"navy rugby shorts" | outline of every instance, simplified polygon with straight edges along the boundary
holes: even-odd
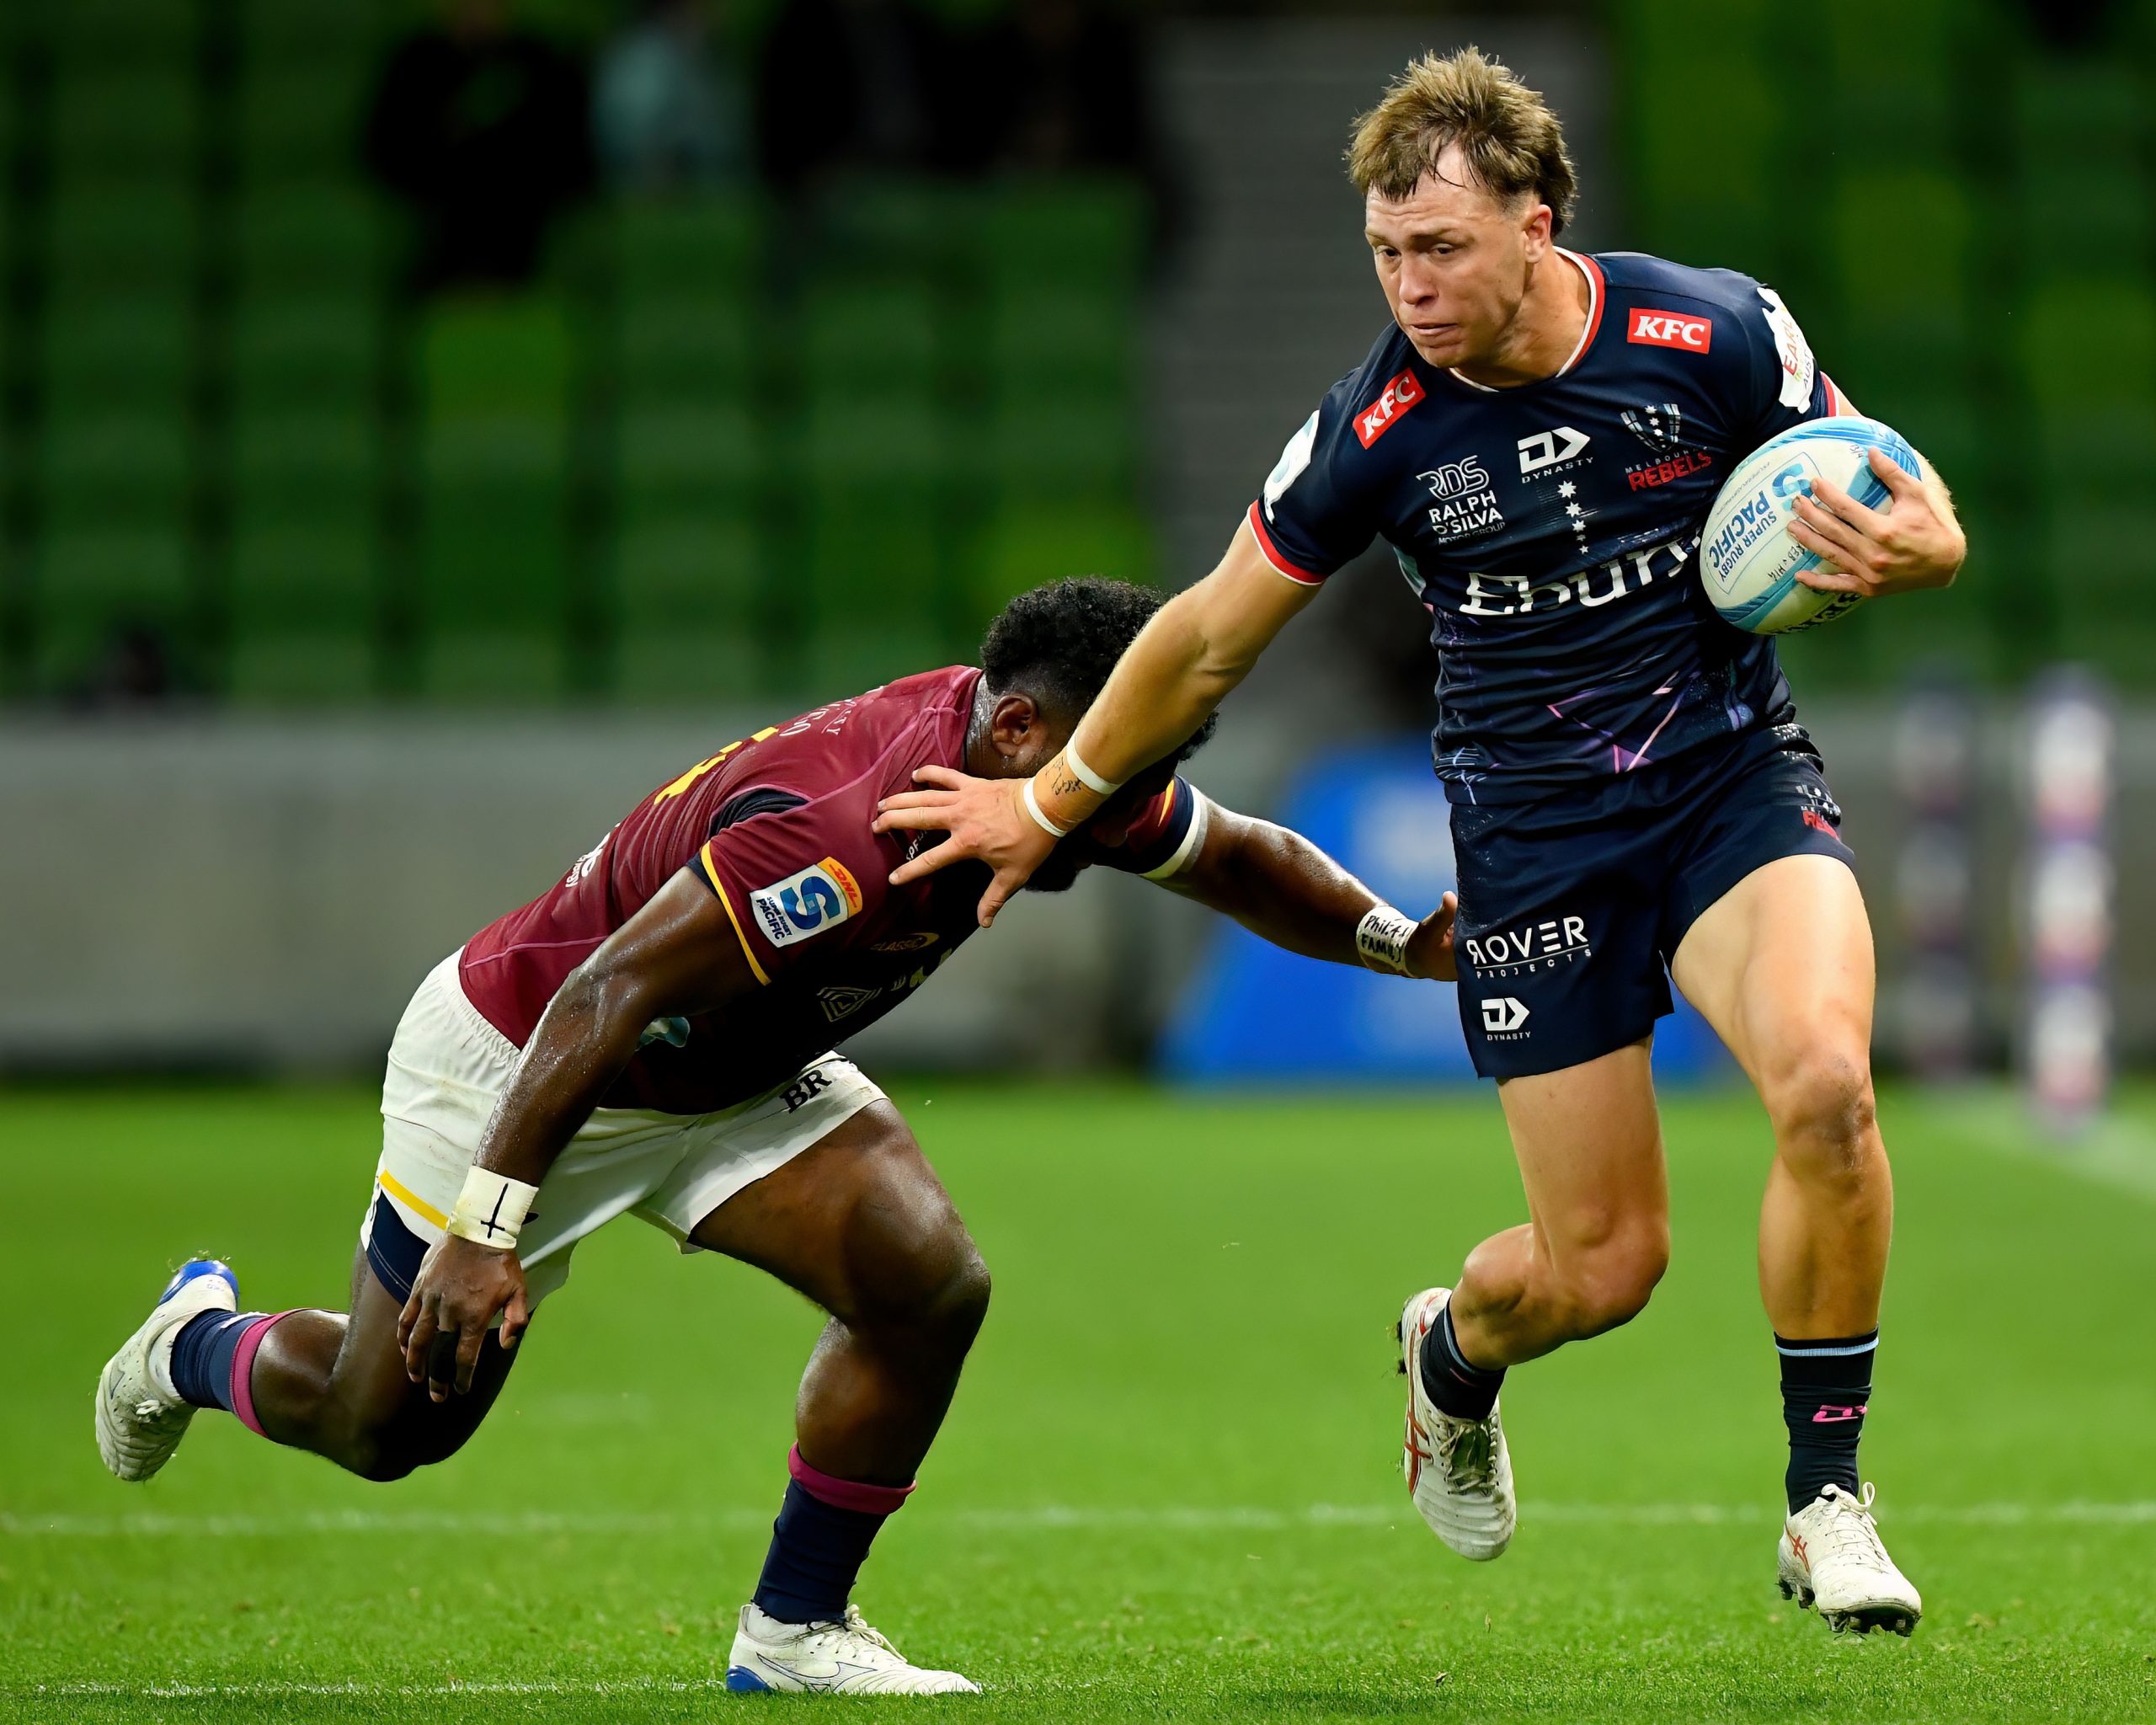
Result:
[[[1673,1007],[1666,966],[1694,921],[1751,873],[1785,856],[1817,853],[1854,861],[1838,832],[1842,816],[1814,754],[1761,732],[1592,786],[1514,806],[1454,805],[1451,818],[1460,884],[1458,1000],[1468,1047],[1479,1074],[1499,1079],[1560,1071],[1641,1040]]]

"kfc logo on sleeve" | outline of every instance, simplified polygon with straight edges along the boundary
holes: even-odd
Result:
[[[1362,446],[1368,449],[1406,413],[1424,398],[1424,391],[1411,371],[1404,371],[1387,383],[1377,399],[1358,414],[1354,422],[1356,432]]]
[[[1704,355],[1710,350],[1712,327],[1710,319],[1641,307],[1633,312],[1626,338],[1629,343],[1668,347]]]

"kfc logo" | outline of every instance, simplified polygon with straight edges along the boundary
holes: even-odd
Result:
[[[1643,308],[1634,312],[1626,338],[1629,343],[1657,345],[1701,354],[1710,352],[1712,325],[1710,318],[1685,316]]]
[[[1424,398],[1425,393],[1411,371],[1403,371],[1388,382],[1378,399],[1357,414],[1355,431],[1362,446],[1367,449],[1407,411]]]

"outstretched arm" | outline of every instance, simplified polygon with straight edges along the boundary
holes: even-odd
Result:
[[[536,1188],[637,1051],[645,1030],[656,1019],[709,1011],[758,988],[728,916],[708,888],[685,869],[570,975],[542,1015],[499,1099],[485,1130],[473,1167],[502,1180]],[[413,1382],[427,1381],[435,1402],[468,1391],[485,1332],[497,1313],[502,1314],[501,1344],[513,1348],[529,1321],[523,1271],[514,1249],[514,1225],[504,1244],[472,1236],[491,1232],[483,1216],[466,1219],[462,1201],[451,1230],[426,1256],[399,1321],[399,1340]]]
[[[1053,849],[1057,837],[1089,819],[1106,798],[1100,785],[1118,786],[1182,744],[1245,676],[1283,626],[1307,604],[1316,589],[1283,575],[1266,558],[1246,521],[1214,572],[1162,606],[1129,648],[1075,733],[1070,745],[1030,781],[979,781],[942,768],[925,768],[915,777],[933,788],[884,799],[874,827],[943,831],[950,836],[902,866],[890,879],[901,884],[960,861],[974,859],[989,863],[995,873],[980,903],[979,921],[984,927]]]
[[[1161,879],[1168,889],[1226,915],[1278,947],[1308,957],[1381,969],[1395,969],[1357,937],[1370,912],[1391,909],[1319,846],[1292,830],[1214,806],[1210,810],[1204,841],[1198,855],[1180,872]],[[1452,937],[1457,899],[1448,892],[1438,906],[1406,935],[1399,973],[1444,980],[1456,980]]]

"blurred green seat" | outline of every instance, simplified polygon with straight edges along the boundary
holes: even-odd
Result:
[[[235,632],[228,643],[225,686],[231,699],[245,703],[273,706],[358,703],[368,698],[375,688],[375,656],[371,638],[339,630],[285,630],[251,626],[242,632],[235,618]]]
[[[2090,500],[2054,513],[2045,548],[2047,574],[2052,577],[2060,620],[2059,650],[2065,656],[2094,664],[2127,686],[2147,686],[2151,663],[2156,661],[2156,606],[2150,606],[2149,545],[2156,541],[2156,505],[2145,493]]]
[[[754,523],[744,517],[656,515],[623,522],[614,548],[616,692],[634,700],[711,700],[752,695],[770,686],[771,655],[764,628],[762,556]]]
[[[985,346],[990,394],[1046,403],[1073,393],[1130,401],[1138,370],[1140,330],[1139,307],[1133,298],[1116,292],[1058,286],[999,297],[990,305]]]
[[[143,411],[57,412],[48,418],[43,439],[41,473],[44,509],[50,525],[96,524],[104,521],[179,515],[189,482],[189,430],[176,400],[163,415]]]
[[[169,65],[109,69],[99,61],[77,61],[63,55],[51,91],[51,151],[69,179],[88,181],[170,177],[189,168],[197,122],[197,83],[189,59],[178,56]]]
[[[2156,399],[2156,292],[2146,282],[2120,275],[2041,280],[2030,293],[2017,321],[2024,385],[2041,406],[2067,409],[2114,403],[2126,405]],[[2091,351],[2101,351],[2102,363],[2090,363]]]
[[[79,296],[54,301],[48,307],[43,333],[45,384],[51,413],[64,412],[71,403],[146,401],[154,403],[176,399],[183,389],[191,356],[194,310],[184,298],[158,296],[131,300]]]
[[[234,210],[232,235],[243,297],[301,291],[358,300],[373,296],[379,280],[384,249],[384,211],[372,194],[347,183],[306,181],[288,184],[249,186]]]
[[[424,697],[446,702],[516,706],[554,702],[566,692],[568,665],[565,641],[562,633],[515,633],[505,630],[440,630],[429,634],[419,654],[419,688]]]
[[[235,392],[243,400],[366,403],[372,395],[380,364],[380,327],[376,308],[368,300],[340,295],[311,296],[257,296],[234,307],[230,328],[230,373]]]
[[[763,430],[742,402],[712,398],[666,405],[624,404],[616,424],[617,483],[625,498],[671,497],[692,505],[715,499],[743,497],[757,487],[765,467]]]
[[[760,265],[765,216],[755,195],[715,194],[695,198],[624,200],[616,212],[615,239],[619,289],[624,303],[691,302],[739,292],[753,281]]]
[[[400,0],[221,0],[237,12],[242,34],[255,59],[271,64],[328,59],[353,59],[369,64],[396,28],[409,24],[414,10]]]
[[[61,175],[53,191],[49,216],[48,260],[54,303],[63,307],[84,292],[140,295],[154,291],[182,295],[191,287],[196,254],[195,200],[184,172],[124,185],[80,184]]]
[[[179,531],[87,526],[47,531],[38,546],[33,587],[40,684],[49,689],[63,689],[81,680],[100,661],[117,632],[130,628],[150,628],[167,642],[175,658],[180,657],[190,607],[186,544]]]
[[[991,483],[998,491],[1056,495],[1114,494],[1126,489],[1135,480],[1138,451],[1131,414],[1122,403],[1049,401],[1003,403],[987,421],[981,453]]]
[[[236,413],[232,427],[232,483],[242,506],[281,513],[360,506],[371,498],[376,481],[379,442],[368,414],[340,408],[335,402],[317,402],[267,409],[248,407]]]
[[[243,176],[251,184],[348,178],[356,173],[373,68],[363,59],[296,58],[258,60],[248,64],[237,96],[237,141]]]
[[[814,401],[800,428],[798,461],[808,481],[834,499],[843,499],[851,486],[896,485],[927,491],[937,489],[949,479],[959,443],[968,435],[964,425],[948,420],[935,403],[925,398],[849,399],[841,397]]]
[[[1150,527],[1142,512],[1126,505],[1021,502],[1004,505],[993,513],[978,539],[968,582],[968,598],[982,626],[1012,596],[1035,585],[1068,576],[1096,574],[1143,583],[1153,579],[1157,563]]]
[[[797,307],[798,353],[809,397],[841,404],[869,397],[934,395],[944,362],[942,319],[935,295],[924,283],[901,281],[804,291]]]
[[[753,304],[745,296],[715,291],[699,296],[663,299],[623,298],[617,310],[622,394],[629,401],[741,393],[753,374],[766,334],[756,325]]]
[[[991,291],[1022,296],[1047,290],[1134,290],[1143,275],[1150,220],[1142,189],[1120,178],[1062,178],[1001,182],[983,202],[974,232],[975,261]]]

